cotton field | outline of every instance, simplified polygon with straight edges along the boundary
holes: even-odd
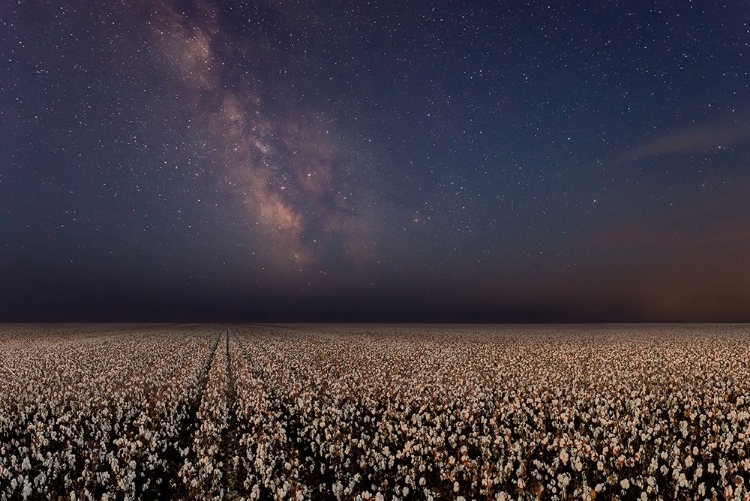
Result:
[[[0,499],[332,499],[343,500],[478,499],[750,499],[750,327],[742,325],[650,326],[344,326],[300,325],[192,326],[6,326],[0,328]]]

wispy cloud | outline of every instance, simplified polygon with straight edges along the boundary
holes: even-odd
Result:
[[[707,151],[714,151],[746,142],[750,142],[750,123],[727,123],[688,128],[657,137],[638,147],[626,151],[618,157],[617,163],[660,155],[679,154]]]

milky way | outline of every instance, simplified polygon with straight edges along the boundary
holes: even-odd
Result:
[[[270,112],[265,109],[266,95],[252,82],[258,70],[241,55],[238,60],[249,65],[242,79],[231,76],[235,62],[227,62],[217,47],[230,47],[239,54],[252,53],[256,47],[241,38],[223,36],[213,7],[201,6],[205,10],[195,22],[173,8],[153,12],[153,41],[164,69],[174,81],[179,97],[192,105],[189,121],[195,124],[190,139],[193,147],[211,156],[213,181],[219,185],[247,211],[247,215],[259,227],[261,237],[271,240],[276,260],[312,261],[320,249],[334,245],[330,240],[339,240],[345,254],[354,259],[366,256],[369,245],[366,236],[368,206],[371,197],[353,171],[358,167],[351,148],[335,132],[336,125],[319,112],[296,109]],[[292,99],[281,78],[272,98],[287,100]]]
[[[232,319],[501,321],[750,320],[750,289],[741,277],[750,276],[750,156],[750,9],[742,3],[719,6],[706,2],[658,3],[648,6],[574,3],[512,5],[412,2],[214,2],[203,0],[86,3],[66,0],[0,5],[0,320],[193,320]]]

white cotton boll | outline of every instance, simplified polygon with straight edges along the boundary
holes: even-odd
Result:
[[[680,473],[678,477],[678,486],[681,487],[686,487],[688,486],[688,482],[686,477],[684,473]]]
[[[457,493],[459,491],[460,487],[459,483],[456,480],[453,485],[453,491]]]
[[[625,490],[629,489],[630,485],[630,483],[628,479],[622,479],[620,483],[621,487]]]
[[[25,481],[24,484],[21,495],[25,501],[32,493],[32,488],[28,481]]]

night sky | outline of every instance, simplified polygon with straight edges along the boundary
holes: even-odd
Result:
[[[272,1],[16,1],[0,3],[0,321],[535,321],[750,321],[750,4],[745,1],[578,2]]]

